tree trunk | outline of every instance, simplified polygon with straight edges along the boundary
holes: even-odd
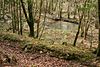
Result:
[[[23,30],[22,18],[21,7],[21,3],[19,2],[20,7],[19,7],[20,19],[19,17],[20,29],[20,35],[24,34],[23,33],[22,29]]]
[[[13,33],[15,33],[15,29],[14,20],[14,13],[13,9],[14,11],[13,6],[13,1],[11,1],[11,8],[12,20],[12,27]]]
[[[73,46],[76,46],[76,41],[77,43],[78,36],[80,32],[81,22],[82,24],[83,14],[85,13],[83,13],[80,19],[80,20],[77,33],[76,34],[76,35]]]
[[[37,33],[36,37],[38,38],[39,37],[39,33],[40,21],[41,15],[42,3],[43,0],[40,1],[40,6],[39,17],[39,22],[37,22]]]
[[[29,18],[29,22],[30,32],[29,36],[34,37],[34,23],[32,10],[33,7],[32,0],[28,0],[28,8]]]
[[[99,38],[98,36],[99,39],[98,44],[97,55],[98,56],[100,57],[100,26],[98,32],[99,30]],[[98,10],[99,22],[99,27],[100,25],[100,7],[99,3],[100,5],[100,0],[98,0]]]
[[[3,14],[4,24],[5,22],[5,0],[3,0]]]
[[[23,11],[26,19],[29,26],[30,32],[29,36],[34,37],[34,24],[33,19],[32,8],[32,4],[31,0],[28,1],[28,6],[29,18],[28,18],[26,10],[24,5],[23,0],[19,0],[21,1]]]
[[[82,20],[84,16],[84,11],[82,11],[82,15],[80,16],[79,23],[78,30],[76,34],[75,40],[74,41],[73,46],[76,46],[77,38],[78,40],[78,34],[79,36],[81,26]],[[87,0],[86,0],[84,4],[84,7],[86,7],[86,4]]]

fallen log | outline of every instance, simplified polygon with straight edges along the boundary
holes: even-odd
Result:
[[[72,23],[77,24],[79,24],[79,22],[73,19],[69,19],[62,17],[63,18],[56,17],[52,17],[46,16],[46,18],[51,19],[55,21],[60,21]],[[42,14],[42,16],[43,16],[43,15]]]
[[[72,23],[76,24],[80,24],[78,22],[72,19],[62,18],[61,21]]]
[[[58,21],[62,21],[71,23],[78,24],[80,24],[78,22],[72,19],[62,18],[52,18],[53,20]]]

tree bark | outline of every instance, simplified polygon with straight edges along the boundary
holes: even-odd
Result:
[[[23,29],[22,18],[21,6],[21,3],[19,2],[20,7],[19,7],[20,19],[19,17],[20,27],[20,35],[24,34],[23,33]]]
[[[28,0],[28,10],[29,18],[29,22],[30,32],[29,36],[32,37],[34,37],[34,23],[32,10],[33,7],[32,0]]]
[[[98,44],[97,55],[98,56],[100,57],[100,26],[98,32],[99,30],[99,38],[98,36],[99,39]],[[98,10],[99,22],[99,27],[100,25],[100,7],[99,3],[100,5],[100,0],[98,0]]]
[[[30,32],[29,36],[32,37],[34,37],[34,24],[33,20],[32,7],[32,3],[28,1],[28,6],[29,18],[28,18],[26,10],[24,5],[23,0],[19,0],[21,1],[23,11],[26,19],[29,26]],[[30,0],[30,1],[31,1],[32,0]]]
[[[76,34],[76,35],[73,46],[76,46],[76,41],[77,43],[78,36],[80,32],[81,22],[82,24],[83,14],[85,13],[83,13],[80,19],[80,20],[77,33]]]
[[[36,38],[40,37],[39,36],[39,32],[40,22],[41,15],[42,3],[43,0],[40,1],[40,6],[39,17],[39,22],[37,22],[37,33]]]

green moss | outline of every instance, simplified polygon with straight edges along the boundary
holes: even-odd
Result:
[[[78,60],[85,61],[93,58],[94,56],[92,54],[88,53],[83,53],[82,50],[80,52],[82,53],[77,53],[79,52],[78,48],[73,47],[72,49],[67,48],[69,49],[68,52],[66,48],[66,51],[61,50],[61,48],[59,51],[59,48],[55,48],[55,46],[51,46],[53,47],[41,44],[38,45],[33,47],[34,50],[32,51],[38,52],[43,51],[43,53],[49,53],[50,56],[64,59],[69,60]],[[71,46],[66,46],[69,47]],[[74,49],[76,50],[71,50]]]
[[[21,45],[20,45],[23,51],[24,50],[26,52],[31,52],[36,53],[37,52],[41,53],[41,50],[43,54],[44,53],[54,57],[60,58],[68,60],[78,60],[85,61],[93,58],[94,56],[92,53],[83,49],[81,49],[78,47],[74,47],[71,45],[70,44],[66,45],[56,44],[52,44],[52,45],[44,43],[45,42],[47,41],[42,42],[44,41],[33,39],[28,37],[27,39],[27,37],[23,37],[16,34],[6,33],[0,33],[0,40],[7,40],[17,42],[15,41],[20,42],[21,42]]]
[[[88,53],[84,53],[84,56],[82,53],[81,56],[80,60],[85,61],[92,59],[96,57],[97,56],[93,54],[89,52],[90,53],[86,52]]]
[[[12,34],[4,33],[0,33],[0,40],[4,40],[15,41],[20,41],[19,37],[18,39],[19,36]]]

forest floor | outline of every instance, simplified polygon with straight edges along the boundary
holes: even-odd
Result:
[[[99,62],[100,58],[98,61],[98,58],[94,58],[90,60],[82,62],[81,61],[72,59],[73,60],[68,60],[59,58],[57,57],[61,54],[57,53],[59,54],[55,57],[54,55],[53,57],[48,54],[48,53],[49,52],[45,53],[44,52],[40,50],[39,52],[24,52],[28,50],[23,51],[21,46],[19,45],[20,43],[16,41],[19,40],[17,41],[21,40],[25,40],[20,36],[18,36],[10,34],[9,36],[7,32],[4,32],[2,35],[0,30],[0,54],[2,61],[3,59],[2,67],[100,67],[100,60]],[[54,38],[53,42],[54,41],[57,40],[57,39],[57,35],[59,37],[61,36],[59,35],[64,35],[64,33],[62,34],[62,33],[60,34],[59,30],[57,31],[55,31],[55,28],[53,30],[51,29],[47,29],[44,33],[44,34],[48,34],[47,35],[44,36],[47,36],[48,35],[49,37],[45,38],[43,38],[47,41],[42,40],[44,41],[40,43],[37,43],[37,39],[36,41],[31,38],[32,42],[32,44],[38,45],[41,44],[44,46],[48,47],[50,51],[51,50],[54,49],[55,51],[57,50],[58,52],[58,50],[63,52],[66,53],[68,52],[69,54],[73,53],[71,54],[78,54],[78,55],[83,57],[86,52],[88,55],[87,49],[89,48],[85,49],[86,45],[89,45],[90,43],[87,43],[87,41],[83,41],[83,42],[85,45],[83,46],[80,43],[76,45],[79,45],[77,49],[77,47],[72,47],[70,43],[69,42],[73,43],[72,41],[74,40],[71,40],[75,37],[74,36],[72,33],[71,35],[72,31],[71,33],[67,34],[67,33],[65,34],[66,36],[59,38],[58,39],[62,40],[61,41],[61,42],[65,42],[65,44],[59,43],[58,42],[60,42],[59,40],[57,42],[56,44],[56,42],[52,43],[51,43],[52,41],[46,40],[50,37],[50,38],[52,39],[51,37],[54,37]],[[4,30],[3,29],[4,26],[8,27],[5,25],[1,24],[0,28],[2,31],[6,31]],[[41,47],[39,48],[44,50],[45,47]],[[78,41],[82,40],[82,38],[79,38]],[[50,26],[54,27],[56,24]],[[96,38],[97,38],[97,36],[92,36]],[[94,43],[93,46],[95,43],[94,41],[91,43]],[[65,38],[63,39],[65,39],[65,41],[61,39]],[[67,26],[64,27],[70,26],[66,24]],[[48,33],[49,30],[50,34],[50,35]],[[88,56],[85,57],[88,59]],[[24,38],[27,39],[28,41],[28,38]],[[81,49],[78,48],[82,47]],[[64,25],[63,23],[62,27]],[[72,26],[71,24],[70,28]],[[5,38],[4,39],[4,40],[1,39]],[[87,39],[89,40],[91,38]],[[66,40],[67,38],[69,40]],[[49,23],[48,25],[50,25]],[[55,53],[54,51],[53,53]],[[97,41],[96,39],[95,40]]]
[[[4,41],[0,41],[0,55],[4,55],[2,56],[7,55],[8,55],[9,59],[10,58],[13,56],[12,60],[11,59],[9,63],[7,62],[8,63],[3,63],[3,66],[1,67],[100,67],[95,65],[97,65],[97,62],[93,62],[91,66],[88,66],[91,64],[87,62],[85,63],[81,63],[77,61],[68,60],[60,59],[54,57],[50,57],[49,55],[42,53],[44,54],[40,53],[27,53],[21,50],[20,46],[18,46],[19,43],[18,42]],[[16,59],[17,60],[13,60],[15,57]]]

